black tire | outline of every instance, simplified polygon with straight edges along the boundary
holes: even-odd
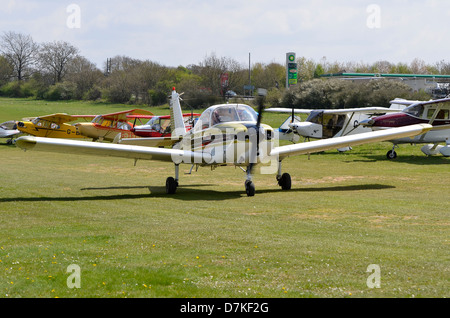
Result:
[[[290,190],[291,188],[291,178],[289,174],[288,173],[284,173],[279,180],[278,183],[284,191],[285,190]]]
[[[253,182],[248,180],[245,183],[245,188],[247,196],[254,196],[255,194],[255,187]]]
[[[166,180],[166,193],[169,194],[175,194],[177,189],[178,184],[173,177],[168,177]]]
[[[389,150],[391,151],[388,151],[386,155],[387,159],[391,160],[396,158],[397,157],[397,153],[393,150]]]

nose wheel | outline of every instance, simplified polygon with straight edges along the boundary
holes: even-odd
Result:
[[[391,160],[396,158],[397,156],[397,152],[396,154],[395,148],[398,146],[394,144],[391,150],[388,151],[386,155],[387,159]]]
[[[397,157],[397,153],[393,150],[389,150],[386,155],[387,159],[390,159],[391,160],[396,158]]]

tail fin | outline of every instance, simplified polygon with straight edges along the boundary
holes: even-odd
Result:
[[[288,140],[294,143],[297,143],[300,139],[299,135],[296,132],[295,125],[301,122],[300,118],[296,116],[292,117],[293,116],[289,116],[280,126],[278,130],[279,135],[279,139],[284,140]]]
[[[172,130],[171,136],[173,137],[177,137],[184,136],[186,133],[186,129],[185,124],[183,120],[183,116],[180,103],[180,94],[177,93],[174,86],[172,93],[170,102],[171,124],[171,132]]]

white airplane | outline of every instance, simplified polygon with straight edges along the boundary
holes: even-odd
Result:
[[[7,140],[7,144],[12,144],[13,142],[12,140],[14,136],[21,134],[21,131],[17,130],[17,126],[15,121],[6,121],[8,122],[1,123],[0,126],[0,138],[10,138]]]
[[[347,108],[349,109],[318,109],[314,110],[310,109],[268,108],[264,111],[271,112],[291,113],[291,116],[280,126],[279,130],[282,135],[281,139],[289,140],[296,143],[299,140],[294,135],[302,136],[306,138],[324,139],[370,132],[369,128],[359,125],[360,122],[371,117],[393,112],[399,112],[398,106],[389,108],[379,107]],[[299,117],[295,118],[294,114],[305,114],[309,116],[302,123]],[[340,151],[347,151],[352,148],[347,147],[337,149]],[[291,120],[294,115],[294,121]]]
[[[403,101],[404,105],[410,105],[401,112],[393,114],[388,114],[359,122],[361,126],[370,128],[374,131],[378,131],[415,124],[425,123],[433,126],[433,129],[422,135],[412,138],[395,138],[389,141],[393,143],[392,150],[388,151],[386,155],[388,159],[395,159],[397,155],[394,149],[400,144],[426,144],[421,149],[423,153],[429,156],[436,155],[440,153],[446,157],[450,156],[450,98],[427,101]],[[446,143],[445,146],[439,144]]]
[[[166,193],[171,194],[176,192],[178,185],[180,164],[187,164],[193,167],[209,166],[212,170],[220,166],[237,166],[246,172],[245,189],[248,196],[255,196],[255,187],[252,181],[252,177],[256,167],[263,174],[273,173],[282,189],[288,191],[291,187],[291,176],[287,173],[282,173],[282,161],[290,156],[314,153],[337,148],[387,140],[395,138],[404,138],[424,133],[431,129],[431,125],[423,124],[355,135],[282,146],[277,145],[278,138],[276,130],[269,126],[261,123],[262,113],[262,108],[257,112],[249,106],[244,104],[224,104],[211,106],[202,113],[193,129],[186,131],[181,108],[179,95],[174,88],[172,92],[170,103],[172,131],[173,148],[163,148],[146,146],[155,142],[150,138],[139,138],[121,139],[116,143],[104,143],[29,136],[21,137],[16,140],[16,145],[25,150],[31,150],[93,155],[122,157],[137,160],[155,160],[169,162],[175,166],[175,177],[167,177],[166,182]]]
[[[338,109],[300,109],[278,108],[269,108],[264,111],[271,112],[277,112],[293,114],[303,114],[307,115],[307,119],[303,122],[297,117],[293,124],[291,119],[292,115],[288,118],[291,122],[288,126],[301,136],[319,139],[324,139],[360,133],[369,132],[367,128],[359,126],[359,122],[368,118],[394,112],[400,112],[399,106],[389,108],[379,107],[370,107]]]

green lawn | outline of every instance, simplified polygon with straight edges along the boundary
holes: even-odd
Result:
[[[427,158],[420,151],[420,146],[401,146],[396,161],[387,161],[384,154],[391,146],[388,142],[356,147],[349,153],[330,151],[315,155],[287,158],[282,169],[292,175],[293,190],[285,192],[278,187],[274,175],[255,175],[256,197],[246,197],[244,189],[245,174],[239,169],[228,167],[215,169],[202,168],[188,176],[189,166],[182,166],[179,190],[175,195],[165,195],[165,178],[174,174],[172,164],[138,160],[136,167],[132,160],[23,151],[0,140],[1,177],[0,190],[0,297],[234,297],[337,297],[450,297],[449,244],[450,205],[449,200],[450,159],[440,156]],[[63,103],[14,99],[0,99],[0,122],[62,111],[71,114],[106,113],[135,108],[135,106],[77,102]],[[380,267],[380,288],[369,288],[367,282],[371,274],[367,269],[372,263]],[[67,283],[71,276],[67,269],[72,263],[80,267],[80,288],[69,288]],[[264,122],[277,126],[288,116],[265,113]],[[158,114],[168,113],[167,107],[147,108]]]

